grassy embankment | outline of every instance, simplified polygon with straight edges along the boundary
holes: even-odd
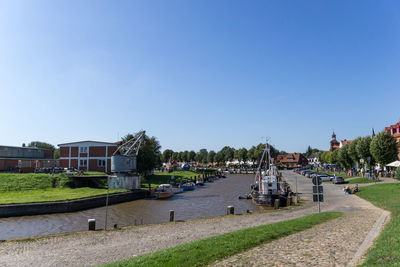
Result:
[[[366,187],[362,187],[357,195],[369,201],[375,205],[392,213],[391,221],[387,224],[371,249],[370,249],[362,266],[400,266],[400,184],[381,184]]]
[[[70,186],[70,180],[66,175],[62,174],[53,175],[49,174],[12,174],[4,173],[0,175],[0,204],[18,204],[25,203],[46,202],[78,199],[102,195],[106,194],[107,190],[105,189],[89,188],[80,188],[72,189]],[[111,193],[125,192],[127,190],[110,190]]]
[[[334,176],[336,173],[336,176],[340,176],[344,178],[344,179],[351,178],[356,178],[356,176],[348,176],[346,173],[342,172],[338,173],[340,172],[334,173],[332,172],[318,171],[314,169],[311,170],[311,171],[325,174],[330,176]]]
[[[216,236],[210,237],[192,242],[146,254],[132,258],[104,265],[106,266],[199,266],[204,266],[218,260],[226,258],[260,245],[304,230],[312,227],[316,225],[339,217],[343,214],[339,212],[322,212],[324,213],[314,214],[291,220],[244,229]]]
[[[159,186],[161,184],[172,183],[173,181],[178,182],[182,181],[180,180],[188,179],[200,176],[202,174],[191,171],[174,171],[170,173],[164,172],[155,172],[153,175],[149,176],[143,178],[141,182],[142,186],[142,188],[146,189],[148,188],[148,184],[150,183],[152,188]],[[171,180],[173,175],[175,180]]]

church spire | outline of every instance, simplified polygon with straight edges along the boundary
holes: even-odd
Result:
[[[375,137],[375,132],[373,127],[372,130],[372,138]]]
[[[333,129],[332,139],[335,140],[336,140],[336,135]]]

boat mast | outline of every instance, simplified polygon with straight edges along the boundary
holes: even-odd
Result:
[[[263,152],[262,157],[259,163],[259,165],[256,172],[255,179],[255,184],[257,181],[258,180],[256,179],[261,180],[261,174],[262,176],[261,170],[261,166],[268,148],[268,137],[266,140],[265,147]],[[257,177],[259,173],[259,179]]]

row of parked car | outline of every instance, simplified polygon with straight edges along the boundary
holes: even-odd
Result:
[[[294,169],[294,171],[306,177],[311,178],[318,177],[324,182],[330,181],[334,184],[338,184],[345,183],[345,181],[343,177],[339,176],[331,176],[325,173],[321,173],[309,170],[310,169],[296,168],[298,169]]]

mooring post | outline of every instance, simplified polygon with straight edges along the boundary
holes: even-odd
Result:
[[[96,225],[96,220],[94,219],[88,219],[88,230],[91,231],[95,231]]]
[[[174,220],[174,210],[170,210],[170,222],[173,222]]]
[[[274,204],[274,209],[279,209],[280,201],[279,199],[275,199]]]
[[[227,209],[227,215],[234,215],[234,206],[228,206]]]

